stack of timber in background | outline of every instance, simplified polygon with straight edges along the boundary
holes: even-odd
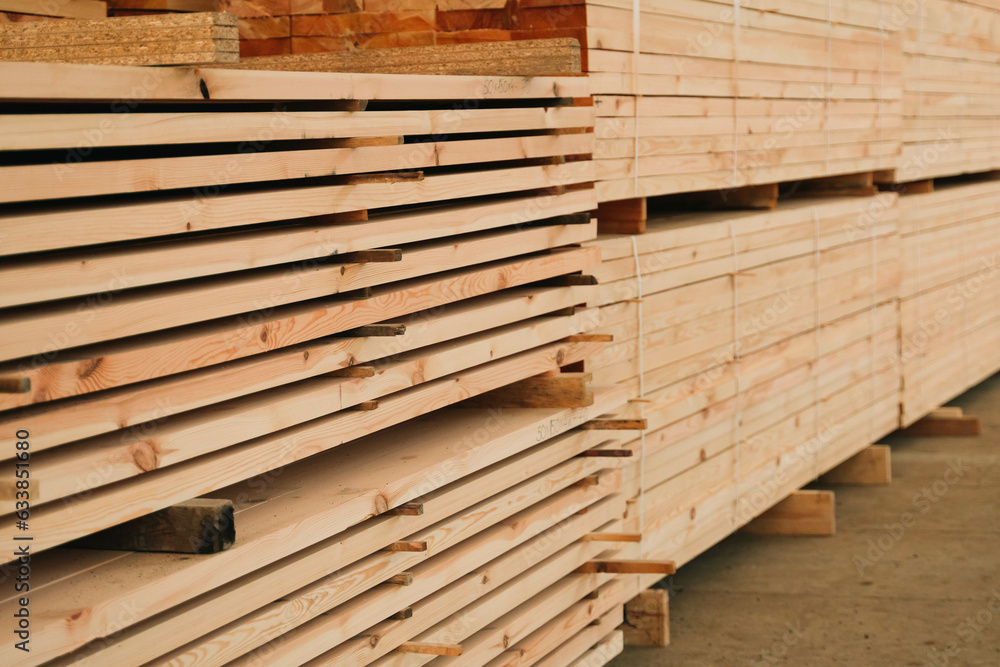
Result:
[[[903,385],[901,422],[907,426],[1000,370],[1000,268],[1000,181],[995,173],[978,179],[966,178],[936,181],[934,191],[902,195],[900,200],[903,268],[901,291],[901,354]]]
[[[623,388],[590,388],[588,376],[558,372],[602,352],[604,338],[589,335],[593,286],[581,274],[597,266],[600,250],[580,246],[594,239],[593,107],[571,105],[588,93],[585,78],[419,77],[5,63],[0,143],[6,150],[0,220],[3,294],[0,399],[4,458],[12,465],[16,439],[30,443],[29,516],[16,515],[14,482],[3,482],[4,547],[12,555],[16,537],[32,537],[31,654],[3,647],[3,664],[411,664],[462,651],[479,664],[506,664],[524,655],[550,666],[612,657],[621,644],[622,603],[637,592],[637,576],[618,574],[606,559],[627,557],[636,545],[623,540],[622,433],[598,418],[625,405]],[[11,585],[0,607],[13,615],[19,603]]]
[[[226,9],[240,17],[243,56],[312,53],[361,49],[386,48],[570,37],[583,44],[586,35],[584,2],[539,0],[421,0],[403,2],[392,0],[290,0],[286,2],[262,2],[258,0],[225,0]]]
[[[948,0],[928,0],[907,6],[904,40],[904,140],[900,168],[892,180],[898,183],[1000,169],[1000,131],[997,120],[1000,115],[1000,8],[995,3]]]
[[[796,490],[896,428],[898,422],[899,376],[897,352],[900,257],[896,194],[779,200],[774,211],[679,211],[684,204],[667,198],[672,213],[652,216],[645,236],[603,235],[590,245],[602,248],[603,262],[595,274],[600,281],[600,317],[594,330],[614,335],[614,341],[604,352],[580,365],[599,383],[626,386],[632,403],[618,417],[646,419],[649,427],[640,441],[631,443],[645,458],[625,469],[625,487],[631,496],[627,528],[643,534],[642,557],[670,559],[680,566]]]
[[[796,180],[894,167],[900,150],[901,34],[887,19],[893,1],[829,2],[794,1],[781,3],[741,2],[641,0],[638,18],[629,0],[590,0],[587,7],[587,55],[599,118],[596,158],[601,201]]]
[[[72,19],[16,23],[0,26],[0,61],[66,62],[101,65],[157,65],[233,63],[239,61],[239,42],[235,16],[223,13],[186,14],[76,20]]]
[[[681,3],[654,0],[639,3],[638,15],[631,0],[490,0],[455,3],[444,0],[419,0],[406,6],[378,1],[260,3],[249,0],[231,0],[225,8],[240,17],[242,55],[249,56],[562,37],[578,39],[584,70],[590,72],[599,115],[595,156],[600,201],[607,201],[896,168],[900,151],[902,104],[902,26],[899,0],[865,0],[851,3],[796,0],[782,5],[691,0]]]
[[[94,19],[107,17],[107,3],[99,0],[59,0],[52,2],[41,2],[37,0],[0,0],[0,24],[7,23],[45,21],[54,18]]]

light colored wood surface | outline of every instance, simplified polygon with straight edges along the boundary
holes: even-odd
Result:
[[[802,490],[795,492],[759,516],[741,529],[745,532],[756,534],[794,536],[831,536],[835,534],[835,508],[833,491]]]

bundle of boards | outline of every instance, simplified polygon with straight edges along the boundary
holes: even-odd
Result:
[[[1000,370],[1000,314],[997,307],[1000,302],[1000,183],[995,174],[983,180],[958,179],[936,183],[936,190],[928,193],[903,195],[900,200],[900,224],[903,248],[903,272],[901,288],[901,362],[903,379],[902,424],[908,425]]]
[[[237,62],[239,58],[239,42],[235,16],[230,14],[205,12],[199,13],[77,20],[73,19],[31,22],[19,22],[0,26],[0,61],[34,61],[129,65],[215,64]]]
[[[587,60],[599,117],[597,153],[598,193],[601,201],[796,180],[896,167],[900,147],[902,60],[900,31],[888,18],[892,0],[828,1],[798,0],[779,5],[759,0],[731,2],[704,0],[589,0],[587,4]]]
[[[598,384],[625,386],[632,401],[620,417],[646,419],[649,429],[635,446],[644,456],[625,470],[625,486],[631,498],[627,528],[643,533],[643,558],[668,557],[680,566],[796,490],[898,427],[899,373],[897,356],[900,256],[896,194],[886,193],[863,197],[795,198],[780,201],[773,211],[705,211],[656,215],[643,236],[604,235],[589,245],[601,248],[599,316],[594,330],[613,334],[614,344],[582,364]]]
[[[776,6],[759,0],[724,1],[712,0],[487,0],[473,3],[430,0],[405,4],[377,2],[291,2],[288,17],[261,16],[260,2],[233,0],[227,8],[241,17],[243,55],[305,53],[469,42],[570,37],[580,41],[584,71],[589,72],[598,113],[596,161],[599,200],[605,201],[897,168],[901,143],[903,74],[902,28],[907,22],[899,0],[797,0]],[[263,32],[277,25],[289,35]]]
[[[0,63],[5,105],[0,131],[3,146],[0,279],[4,283],[0,377],[0,450],[11,465],[16,439],[29,443],[28,513],[14,514],[14,477],[3,481],[4,550],[13,555],[18,537],[31,539],[31,652],[3,644],[3,664],[114,664],[410,665],[454,655],[463,664],[603,665],[621,648],[622,603],[637,593],[637,577],[604,572],[594,562],[635,548],[618,540],[625,511],[620,457],[601,454],[621,438],[596,419],[625,405],[623,389],[589,389],[577,406],[516,407],[502,391],[599,354],[605,343],[586,334],[593,312],[583,308],[595,289],[572,276],[597,267],[599,250],[580,246],[595,239],[591,106],[572,104],[587,95],[585,78],[418,77]],[[160,518],[217,502],[231,506],[232,525],[206,535]],[[13,615],[20,603],[11,589],[0,608]],[[206,555],[201,541],[220,542],[225,549]],[[155,552],[173,530],[172,553]]]
[[[1000,129],[996,120],[1000,114],[1000,8],[995,3],[960,0],[926,0],[914,4],[907,13],[904,34],[904,70],[903,149],[897,183],[992,170],[1000,167]]]
[[[220,10],[234,13],[239,19],[242,54],[246,56],[317,53],[327,52],[533,39],[572,38],[583,44],[585,34],[584,7],[582,1],[548,0],[392,0],[293,0],[265,2],[258,0],[219,0]],[[134,5],[158,0],[125,0]]]

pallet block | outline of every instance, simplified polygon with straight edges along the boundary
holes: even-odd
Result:
[[[952,409],[948,408],[938,408],[920,420],[901,430],[902,434],[914,437],[974,437],[981,434],[981,423],[979,417],[964,415],[961,408]]]
[[[890,485],[892,480],[891,467],[891,451],[889,445],[871,445],[831,470],[823,474],[819,479],[822,484],[862,485]]]
[[[622,627],[625,645],[648,646],[668,646],[670,641],[669,618],[669,591],[655,588],[643,591],[625,605],[625,623]]]
[[[742,532],[759,535],[763,534],[793,536],[833,536],[836,531],[834,493],[829,491],[803,490],[795,492],[771,508],[742,528]]]

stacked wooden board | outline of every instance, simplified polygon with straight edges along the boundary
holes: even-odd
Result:
[[[220,10],[233,12],[239,17],[243,56],[314,53],[334,51],[551,38],[574,38],[583,44],[585,32],[585,7],[580,1],[521,0],[320,0],[220,0]]]
[[[263,70],[345,72],[375,72],[405,74],[502,75],[536,76],[541,75],[567,75],[581,72],[580,47],[576,40],[569,38],[461,44],[437,46],[338,51],[324,53],[247,57],[234,67]]]
[[[901,359],[903,386],[901,421],[905,427],[1000,370],[1000,311],[1000,270],[997,265],[1000,254],[1000,183],[995,177],[978,180],[937,181],[934,192],[904,195],[900,200],[903,270],[901,289]]]
[[[0,61],[70,62],[91,64],[142,65],[209,64],[237,62],[239,58],[239,43],[235,17],[229,14],[205,12],[199,13],[77,20],[71,19],[34,22],[21,22],[0,26]]]
[[[705,211],[656,215],[643,236],[603,235],[592,244],[602,249],[603,261],[595,275],[600,279],[600,315],[595,330],[614,335],[614,344],[582,365],[600,383],[627,387],[632,402],[620,416],[646,419],[649,429],[629,445],[644,455],[624,472],[631,499],[627,528],[643,532],[642,555],[685,563],[780,500],[896,428],[898,420],[899,376],[897,353],[900,256],[896,194],[779,200],[773,211]]]
[[[54,17],[59,18],[94,19],[107,17],[107,3],[101,0],[60,0],[53,2],[40,2],[36,0],[0,0],[0,23],[44,21]]]
[[[996,3],[951,0],[927,0],[913,5],[906,14],[904,37],[904,146],[899,169],[892,179],[899,183],[931,178],[987,171],[1000,167],[1000,157],[997,150],[1000,145],[997,122],[1000,111],[1000,10]]]
[[[893,167],[900,149],[901,43],[899,28],[887,20],[892,1],[834,2],[795,1],[782,3],[648,0],[590,0],[587,7],[589,69],[599,117],[597,163],[601,201],[795,180]]]
[[[790,0],[784,3],[644,0],[490,0],[453,3],[446,0],[429,0],[406,4],[374,2],[290,2],[287,16],[261,15],[261,3],[233,1],[229,9],[240,16],[243,55],[305,53],[468,42],[573,37],[581,43],[584,70],[590,72],[598,115],[596,161],[600,201],[605,201],[896,168],[902,139],[902,29],[906,22],[899,0],[865,0],[861,2]]]
[[[228,11],[227,0],[107,0],[109,16],[131,16],[166,13],[211,12]]]
[[[558,372],[602,352],[603,338],[589,335],[593,287],[577,275],[598,265],[599,249],[580,246],[594,239],[593,107],[572,104],[588,92],[585,78],[423,77],[0,63],[4,99],[0,266],[4,286],[0,374],[3,457],[13,470],[17,453],[28,475],[1,480],[6,561],[31,538],[30,653],[4,643],[2,664],[411,664],[459,652],[475,664],[607,662],[621,646],[622,603],[638,591],[637,576],[618,573],[634,545],[623,541],[622,432],[599,417],[625,405],[623,388],[587,389],[587,377]],[[165,513],[209,505],[209,499],[231,506],[229,522],[185,534]],[[12,617],[23,604],[11,588],[0,605]],[[537,390],[554,382],[577,387],[572,397]],[[160,554],[165,531],[175,533],[171,552]],[[202,554],[206,541],[229,549]]]

